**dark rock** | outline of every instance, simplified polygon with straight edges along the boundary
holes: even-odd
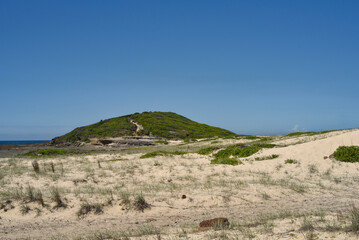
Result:
[[[182,195],[181,198],[182,199],[186,199],[186,195]]]

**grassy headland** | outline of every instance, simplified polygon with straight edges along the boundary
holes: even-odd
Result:
[[[198,123],[175,113],[169,112],[145,112],[141,113],[136,113],[129,115],[103,120],[97,123],[82,127],[77,128],[70,132],[60,137],[54,138],[54,143],[72,142],[81,141],[85,142],[92,138],[118,137],[125,136],[132,136],[136,135],[145,136],[153,136],[171,139],[193,139],[215,137],[223,137],[236,136],[236,134],[227,130],[220,128]],[[142,126],[143,129],[139,130],[133,121]]]

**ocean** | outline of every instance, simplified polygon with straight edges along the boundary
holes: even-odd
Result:
[[[14,141],[0,141],[0,145],[22,145],[26,144],[39,143],[48,142],[51,140],[18,140]]]

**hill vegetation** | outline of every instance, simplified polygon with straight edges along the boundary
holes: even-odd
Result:
[[[72,142],[81,141],[89,141],[90,138],[103,138],[110,137],[133,136],[137,135],[142,136],[155,136],[170,139],[193,139],[213,137],[225,137],[236,136],[236,134],[227,130],[220,128],[198,123],[175,113],[169,112],[145,112],[141,113],[136,113],[129,115],[103,120],[97,123],[82,127],[77,128],[70,132],[62,136],[52,139],[56,143]],[[133,122],[133,121],[142,126],[143,129],[138,131],[137,127]]]

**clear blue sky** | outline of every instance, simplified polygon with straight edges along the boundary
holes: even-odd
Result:
[[[29,139],[50,139],[78,127],[104,119],[142,111],[172,111],[199,122],[221,127],[243,134],[278,134],[296,130],[311,131],[359,127],[359,1],[332,1],[328,0],[306,1],[252,1],[152,1],[63,1],[17,1],[0,0],[0,79],[1,83],[0,106],[0,140]]]

